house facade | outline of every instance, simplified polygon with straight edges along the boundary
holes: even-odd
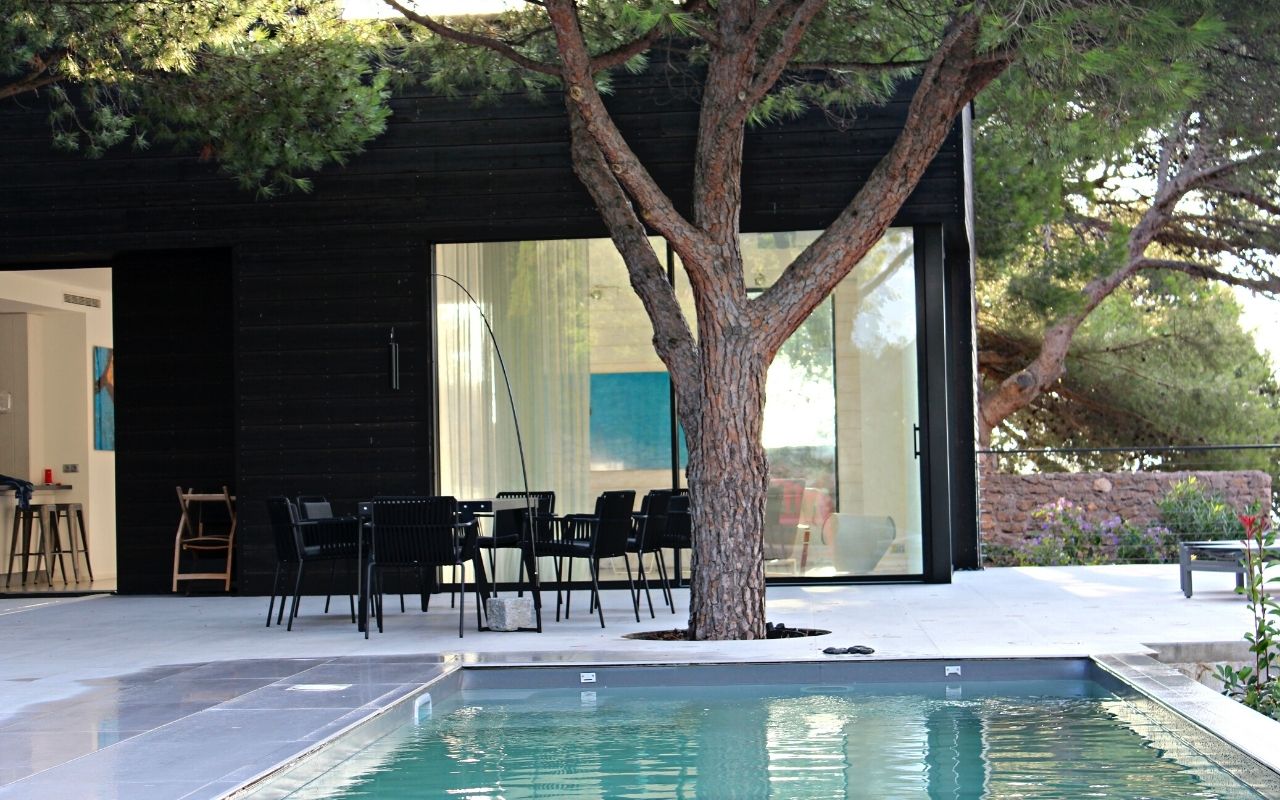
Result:
[[[569,160],[567,123],[557,97],[484,105],[408,91],[395,98],[388,131],[350,164],[319,175],[312,193],[259,201],[200,159],[159,149],[89,159],[52,150],[41,102],[0,103],[0,308],[29,385],[14,403],[47,410],[8,423],[27,425],[26,444],[0,471],[37,476],[44,465],[84,464],[74,475],[58,474],[87,506],[97,566],[112,561],[121,593],[168,591],[178,510],[173,487],[232,488],[240,511],[234,584],[240,593],[268,592],[275,559],[264,500],[271,495],[324,494],[340,509],[377,494],[485,495],[519,486],[511,415],[482,322],[490,321],[509,370],[532,488],[554,488],[559,511],[586,511],[598,490],[682,486],[682,445],[666,379],[637,299]],[[949,580],[953,569],[978,566],[974,481],[972,255],[967,121],[961,118],[884,240],[784,348],[770,377],[765,437],[771,461],[769,576],[784,581]],[[819,113],[747,132],[742,223],[750,286],[761,289],[847,203],[900,131],[910,98],[907,93],[841,127]],[[697,102],[655,72],[621,79],[609,104],[628,140],[678,206],[688,208]],[[115,449],[109,454],[92,448],[92,415],[79,391],[55,392],[87,375],[94,345],[114,348]],[[658,243],[681,299],[688,295],[676,259]],[[79,270],[95,270],[97,285],[75,280]],[[66,295],[100,300],[97,308],[65,300]]]

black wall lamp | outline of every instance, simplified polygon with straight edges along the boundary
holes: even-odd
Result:
[[[395,328],[391,328],[388,347],[389,355],[390,379],[390,389],[399,391],[400,387],[400,370],[399,345],[395,339]]]

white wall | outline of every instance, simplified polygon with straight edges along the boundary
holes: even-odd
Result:
[[[92,347],[112,347],[112,331],[109,269],[0,272],[0,390],[13,391],[15,412],[0,416],[0,437],[6,433],[5,424],[26,425],[26,458],[14,447],[13,463],[2,462],[14,471],[0,470],[41,483],[45,467],[53,470],[54,481],[73,485],[73,490],[40,497],[45,502],[80,502],[84,507],[96,579],[115,577],[115,452],[93,450]],[[63,293],[98,298],[101,308],[65,303]],[[15,389],[1,384],[22,371],[21,358],[25,357],[26,386]],[[11,519],[6,512],[0,522],[6,555]],[[77,464],[80,470],[73,474],[63,473],[64,464]],[[18,343],[18,331],[25,332],[25,343]],[[7,450],[0,444],[0,457]],[[21,433],[14,431],[15,442]]]

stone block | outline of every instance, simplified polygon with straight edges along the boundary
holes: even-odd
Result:
[[[494,597],[488,599],[486,605],[489,628],[494,631],[513,631],[523,628],[533,628],[536,624],[532,597]]]

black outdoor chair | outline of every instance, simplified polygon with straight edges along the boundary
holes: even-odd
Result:
[[[674,603],[671,593],[661,548],[667,525],[668,506],[673,492],[668,489],[656,489],[648,492],[643,498],[640,512],[634,514],[632,531],[627,543],[627,552],[637,554],[637,578],[647,600],[652,619],[655,615],[644,560],[645,554],[653,553],[664,600],[674,611]],[[639,592],[637,588],[635,598],[638,605]]]
[[[462,566],[473,561],[477,553],[477,530],[472,512],[460,509],[455,497],[438,497],[375,497],[370,505],[372,532],[371,555],[367,562],[366,586],[373,601],[379,633],[383,630],[381,591],[383,568],[413,566],[421,575],[423,570],[446,566]],[[459,637],[463,636],[465,612],[466,576],[465,567],[461,572],[459,591]],[[477,580],[477,629],[483,628],[481,588]],[[424,590],[423,609],[427,602]]]
[[[495,550],[500,549],[524,549],[526,545],[527,531],[525,520],[527,509],[498,511],[494,513],[492,532],[489,536],[478,535],[477,544],[481,551],[489,550],[490,578],[496,590],[498,584],[495,561]],[[533,525],[545,528],[554,512],[555,491],[530,491],[529,495],[534,515]],[[504,491],[497,494],[496,498],[525,498],[525,491]],[[524,584],[524,562],[523,557],[520,561],[518,584]]]
[[[590,611],[598,611],[602,629],[604,620],[599,593],[599,566],[602,559],[620,557],[624,559],[636,621],[639,622],[639,605],[629,563],[626,558],[627,542],[631,532],[635,492],[631,490],[606,491],[597,498],[594,515],[568,515],[554,519],[555,537],[537,541],[536,546],[538,556],[552,556],[555,560],[557,587],[557,622],[560,618],[563,561],[569,559],[568,575],[569,589],[565,591],[563,601],[565,619],[569,616],[569,604],[572,579],[572,559],[579,558],[588,560],[592,587]]]
[[[683,550],[692,551],[692,525],[688,493],[676,493],[670,498],[667,510],[667,518],[661,547],[672,550],[675,557],[675,561],[678,571],[680,562],[679,552]],[[677,572],[675,579],[679,586],[680,576]],[[672,613],[675,613],[674,603],[672,603]]]
[[[287,583],[281,584],[282,573],[287,582],[289,569],[295,570],[296,574],[287,630],[291,630],[293,620],[298,616],[303,578],[308,564],[319,562],[329,562],[331,567],[324,611],[328,614],[337,564],[341,561],[356,562],[358,554],[359,521],[354,518],[335,518],[311,520],[302,520],[296,507],[286,497],[272,497],[267,500],[268,510],[276,551],[276,565],[272,594],[266,622],[269,628],[276,598],[280,596],[280,608],[275,624],[280,625],[284,614]],[[355,604],[353,596],[349,591],[351,618],[355,622]]]
[[[329,519],[334,517],[331,504],[326,497],[315,495],[299,495],[296,502],[300,517],[302,520]]]

